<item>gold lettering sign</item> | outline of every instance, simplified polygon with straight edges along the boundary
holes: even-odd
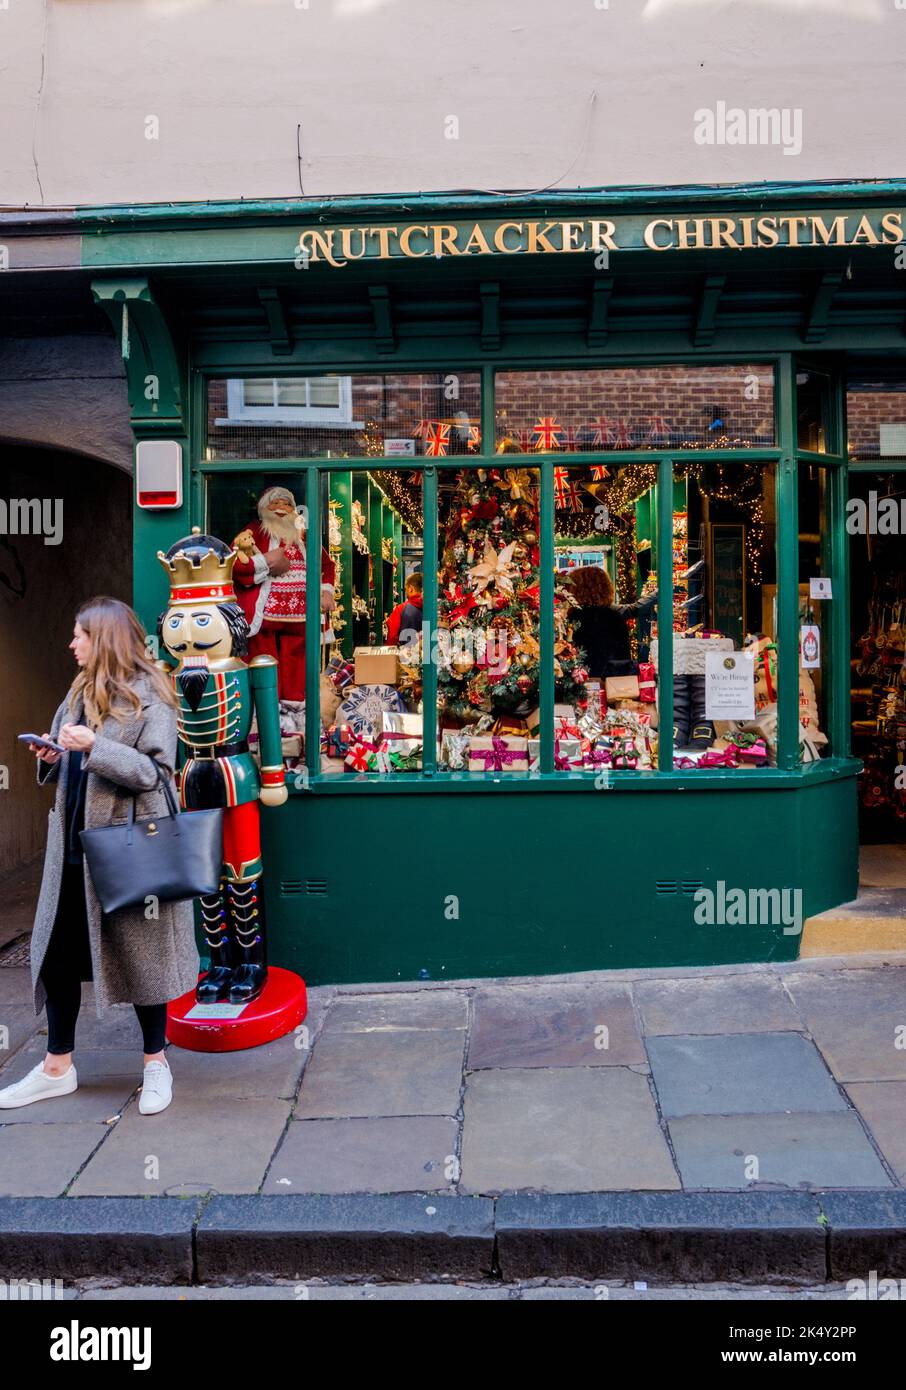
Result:
[[[715,215],[616,215],[611,218],[526,219],[517,221],[479,220],[411,224],[307,228],[301,231],[293,255],[306,266],[323,264],[339,269],[357,260],[400,260],[473,256],[574,254],[628,251],[679,252],[702,250],[726,252],[780,248],[891,246],[904,242],[903,210],[834,209],[812,212]]]

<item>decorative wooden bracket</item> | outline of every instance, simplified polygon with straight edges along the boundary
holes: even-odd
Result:
[[[716,329],[716,319],[719,303],[725,284],[726,277],[722,275],[707,275],[704,279],[693,336],[693,342],[696,347],[710,345],[713,341]]]
[[[274,287],[264,287],[258,289],[258,296],[267,318],[269,336],[273,356],[283,356],[292,354],[293,342],[279,290]]]
[[[480,286],[481,308],[481,321],[480,344],[482,349],[488,351],[498,351],[501,345],[500,328],[500,288],[498,282],[482,282]]]
[[[593,282],[589,308],[589,314],[586,338],[588,347],[592,348],[603,347],[606,343],[609,331],[608,320],[610,299],[613,291],[614,279],[613,275],[601,275]]]
[[[147,280],[143,278],[95,279],[91,285],[93,299],[107,314],[119,339],[126,372],[132,423],[134,427],[161,426],[169,432],[185,433],[180,364],[176,348],[163,312],[152,293]]]
[[[396,347],[396,336],[389,290],[386,285],[369,286],[369,295],[374,319],[375,335],[375,344],[378,352],[383,353],[393,352]]]
[[[803,334],[803,340],[808,343],[816,343],[823,340],[828,330],[830,311],[833,300],[844,278],[844,271],[828,271],[822,275],[816,287],[809,310]]]

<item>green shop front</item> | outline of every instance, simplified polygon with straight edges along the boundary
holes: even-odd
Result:
[[[448,196],[101,210],[83,215],[83,262],[123,348],[136,444],[165,445],[182,470],[172,496],[137,496],[134,531],[135,604],[151,633],[167,595],[156,555],[195,526],[230,542],[250,524],[266,487],[287,487],[305,518],[308,576],[331,562],[335,605],[323,612],[319,583],[307,583],[305,708],[286,709],[286,806],[264,810],[265,879],[273,958],[313,983],[454,978],[795,958],[803,920],[857,895],[860,771],[867,749],[852,746],[849,493],[855,474],[889,482],[906,461],[906,283],[900,270],[904,186],[869,184],[551,194],[539,199]],[[614,683],[585,650],[591,570],[606,573],[625,628],[630,666]],[[413,574],[422,580],[423,614],[417,644],[387,655],[386,624]]]

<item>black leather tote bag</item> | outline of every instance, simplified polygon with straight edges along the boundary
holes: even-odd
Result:
[[[104,915],[144,903],[151,896],[162,902],[186,900],[217,891],[222,871],[222,808],[180,813],[169,777],[155,759],[159,783],[163,788],[170,814],[162,817],[135,819],[135,794],[130,801],[128,822],[80,831],[80,838],[94,887]]]

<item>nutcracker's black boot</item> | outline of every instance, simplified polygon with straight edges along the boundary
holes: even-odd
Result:
[[[691,691],[691,730],[690,745],[696,749],[704,749],[710,747],[716,737],[713,723],[706,717],[706,676],[702,674],[689,676]]]
[[[204,934],[210,954],[210,968],[196,985],[196,1000],[200,1003],[211,1003],[228,998],[232,981],[233,969],[233,959],[227,914],[227,898],[222,886],[221,892],[200,897],[200,901]]]
[[[261,878],[229,885],[231,929],[234,945],[234,961],[229,998],[232,1004],[245,1004],[258,997],[263,990],[267,977],[263,894]]]

